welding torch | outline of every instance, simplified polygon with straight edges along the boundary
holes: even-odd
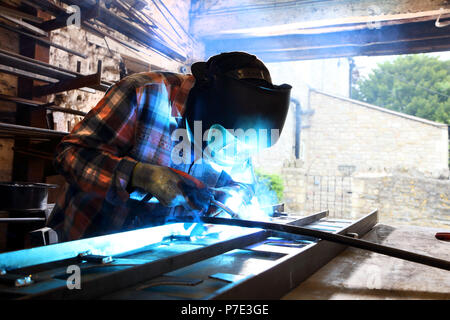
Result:
[[[195,186],[196,190],[192,191],[198,193],[208,194],[210,203],[207,205],[212,205],[222,210],[231,215],[232,218],[237,218],[240,216],[232,210],[221,202],[215,199],[213,195],[216,188],[209,188],[201,181],[185,172],[169,167],[172,171],[180,176],[189,184]],[[214,217],[221,213],[219,212],[213,214]],[[202,198],[205,198],[204,194]]]

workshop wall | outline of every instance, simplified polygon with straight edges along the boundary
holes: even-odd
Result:
[[[353,170],[361,172],[382,172],[387,169],[413,169],[432,177],[448,177],[448,125],[434,122],[381,108],[353,100],[311,90],[309,101],[310,107],[314,112],[308,120],[310,127],[304,129],[302,133],[305,138],[305,165],[310,173],[319,174],[337,171],[339,166],[354,166]]]
[[[352,100],[312,90],[309,99],[309,108],[315,112],[303,120],[309,124],[301,132],[304,158],[284,161],[280,170],[285,183],[284,200],[287,211],[307,213],[328,209],[331,216],[341,218],[356,218],[378,207],[381,222],[396,224],[412,224],[425,226],[446,227],[450,226],[450,184],[448,166],[448,127],[444,125],[379,108]]]
[[[14,139],[0,139],[0,181],[11,181],[13,161],[13,151]],[[3,30],[0,33],[0,41],[2,49],[17,53],[19,49],[19,40],[18,35],[7,30]],[[17,77],[3,73],[0,73],[0,94],[15,96],[17,95]],[[16,110],[15,103],[1,101],[0,121],[8,123],[15,123],[15,112]],[[13,5],[17,5],[18,1],[6,1],[7,4]]]
[[[369,208],[378,208],[383,223],[395,225],[396,224],[407,224],[434,227],[450,227],[450,180],[446,179],[437,179],[428,177],[419,172],[412,170],[406,171],[395,171],[380,177],[374,177],[367,174],[361,174],[353,178],[352,185],[352,215],[357,216],[361,212],[365,212]]]
[[[182,63],[168,58],[158,53],[141,47],[139,52],[126,47],[111,39],[92,34],[77,26],[73,25],[53,31],[51,35],[51,41],[67,47],[76,49],[86,55],[87,59],[81,58],[54,48],[50,49],[50,64],[76,71],[77,61],[81,61],[81,73],[86,74],[95,73],[98,59],[102,61],[102,80],[117,82],[120,78],[119,64],[123,60],[127,64],[133,60],[133,68],[138,62],[142,69],[138,72],[146,71],[165,70],[175,72],[180,72],[184,66],[190,65],[192,61],[202,58],[203,52],[202,46],[178,29],[181,40],[175,34],[173,38],[184,51],[182,53],[188,57],[187,61]],[[49,100],[55,99],[57,105],[87,112],[103,97],[104,93],[97,91],[93,94],[87,90],[73,90],[66,92],[59,93],[53,96],[49,96]],[[189,19],[190,1],[178,1],[172,0],[163,2],[182,25],[185,30],[189,30]],[[70,131],[81,118],[73,115],[53,112],[55,130]],[[156,23],[169,32],[171,28],[165,19],[154,6],[150,5],[146,11]],[[137,47],[139,46],[119,33],[113,33],[114,37],[131,43]]]

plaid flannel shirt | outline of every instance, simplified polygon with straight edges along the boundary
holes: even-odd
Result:
[[[130,216],[138,217],[142,212],[149,213],[154,217],[167,215],[170,209],[157,204],[146,203],[136,206],[136,201],[130,198],[129,184],[133,170],[138,161],[173,167],[188,172],[192,165],[182,165],[176,166],[171,163],[171,152],[174,143],[171,139],[171,134],[179,125],[185,106],[188,94],[195,81],[193,75],[183,75],[165,72],[146,72],[129,76],[112,86],[94,108],[73,128],[72,132],[63,139],[57,148],[55,164],[57,169],[66,179],[65,190],[58,200],[47,225],[57,231],[60,241],[67,241],[140,227],[134,222],[130,224]],[[217,184],[217,176],[209,185]]]

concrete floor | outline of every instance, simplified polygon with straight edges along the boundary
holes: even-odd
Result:
[[[450,272],[435,268],[354,248],[348,248],[296,288],[282,298],[285,299],[294,300],[313,299],[429,299],[450,299]],[[378,224],[370,232],[365,235],[363,239],[381,244],[432,256],[450,261],[450,242],[440,241],[435,238],[435,232],[450,232],[450,230],[405,226],[396,227]]]

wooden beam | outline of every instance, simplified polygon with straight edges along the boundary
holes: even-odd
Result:
[[[266,57],[267,61],[280,61],[325,58],[365,55],[380,55],[443,51],[450,49],[450,33],[444,28],[436,28],[433,21],[427,21],[398,25],[386,26],[379,29],[368,29],[338,32],[310,34],[303,34],[263,37],[256,37],[244,39],[228,39],[205,41],[206,54],[211,55],[227,51],[245,51],[257,54],[260,58]]]
[[[353,46],[334,48],[322,48],[299,50],[264,52],[253,51],[250,53],[257,55],[263,62],[275,62],[292,61],[335,58],[361,56],[375,56],[390,55],[409,54],[433,52],[450,51],[450,36],[445,43],[440,39],[420,41],[416,41],[404,43],[382,44],[374,44],[362,47]]]
[[[283,25],[292,30],[292,25],[308,27],[309,24],[325,23],[329,24],[352,23],[360,19],[374,19],[372,21],[386,18],[390,20],[396,17],[419,17],[422,13],[435,11],[441,8],[449,9],[449,0],[385,0],[381,1],[365,0],[341,0],[337,1],[327,0],[306,0],[302,1],[286,0],[275,1],[271,0],[203,0],[193,2],[191,6],[191,21],[190,30],[196,37],[201,37],[247,29],[263,29]]]

